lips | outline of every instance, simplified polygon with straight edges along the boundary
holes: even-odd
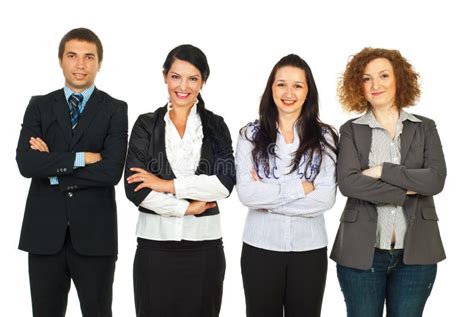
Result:
[[[185,93],[175,92],[175,96],[176,95],[178,99],[185,99],[190,95],[189,93]]]
[[[294,100],[288,100],[282,99],[281,102],[282,100],[283,104],[289,106],[293,105],[296,101]]]
[[[87,75],[88,74],[80,73],[73,73],[73,75],[76,79],[80,80],[84,79]]]
[[[371,95],[375,97],[379,96],[383,94],[383,92],[372,92]]]

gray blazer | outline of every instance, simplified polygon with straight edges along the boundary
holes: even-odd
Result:
[[[404,243],[404,264],[434,264],[446,258],[438,227],[438,219],[432,197],[442,191],[446,176],[446,166],[441,144],[434,120],[417,115],[421,122],[404,121],[401,137],[401,165],[384,162],[381,179],[376,179],[364,175],[360,172],[368,168],[368,160],[371,143],[372,130],[369,126],[355,124],[350,120],[341,126],[339,152],[337,166],[337,179],[341,193],[348,198],[340,220],[340,224],[330,257],[339,264],[348,267],[366,270],[372,266],[376,240],[377,217],[376,204],[390,204],[402,206],[409,222]],[[407,190],[416,191],[418,195],[406,195]]]

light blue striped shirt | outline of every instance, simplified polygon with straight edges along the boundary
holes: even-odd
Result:
[[[79,93],[83,95],[83,100],[80,102],[79,107],[79,112],[82,114],[87,104],[87,103],[95,89],[95,85],[93,85],[81,92]],[[74,168],[84,167],[85,165],[85,153],[83,152],[77,152],[75,158],[74,164]],[[76,93],[67,86],[64,87],[64,92],[67,103],[71,95]],[[53,185],[58,185],[59,181],[57,176],[53,176],[51,177],[50,178],[50,184]]]

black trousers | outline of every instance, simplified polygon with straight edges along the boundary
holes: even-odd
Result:
[[[327,248],[301,252],[279,252],[266,250],[254,247],[244,243],[241,258],[241,267],[246,303],[247,317],[310,317],[320,316],[327,272]]]
[[[134,288],[136,315],[140,317],[211,317],[218,316],[220,311],[225,270],[225,258],[221,239],[205,241],[155,241],[138,238],[138,243],[134,263]]]
[[[84,256],[77,253],[73,248],[68,229],[64,245],[59,253],[51,255],[36,255],[29,252],[29,274],[33,313],[33,317],[61,317],[65,316],[70,285],[72,279],[77,291],[81,307],[82,315],[86,317],[107,317],[112,316],[112,287],[117,256]]]

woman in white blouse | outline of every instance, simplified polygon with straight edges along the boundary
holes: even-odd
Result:
[[[134,279],[135,301],[137,316],[218,316],[221,303],[225,265],[218,205],[215,201],[229,196],[235,183],[235,172],[231,137],[223,118],[205,109],[200,92],[209,75],[209,68],[206,57],[200,49],[191,45],[181,45],[170,51],[163,66],[163,73],[169,96],[169,103],[152,113],[140,115],[132,129],[125,172],[125,188],[127,196],[140,210],[136,231],[138,243],[134,264]]]
[[[319,316],[324,292],[327,268],[327,237],[323,213],[334,205],[336,192],[335,167],[337,150],[337,136],[332,127],[320,121],[317,89],[310,67],[297,55],[292,54],[282,58],[271,71],[259,108],[259,120],[249,124],[240,131],[236,153],[237,189],[241,202],[249,208],[244,231],[241,265],[248,316],[281,316],[292,317]]]

